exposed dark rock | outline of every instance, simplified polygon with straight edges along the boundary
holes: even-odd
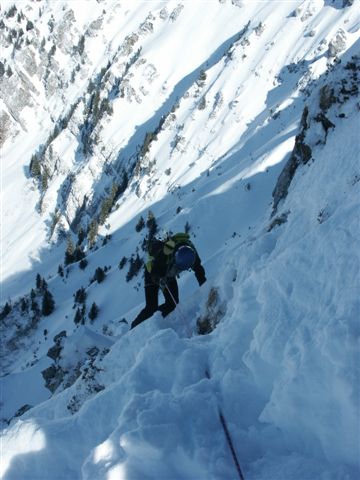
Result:
[[[300,124],[301,130],[295,139],[295,144],[290,158],[286,164],[279,177],[273,192],[273,209],[272,216],[276,213],[279,202],[286,198],[290,184],[299,165],[303,164],[304,165],[310,160],[312,153],[310,146],[304,142],[305,137],[308,126],[308,107],[305,107],[302,116]]]
[[[64,378],[64,371],[60,368],[62,367],[57,366],[53,363],[52,365],[43,371],[41,372],[43,377],[45,381],[45,387],[51,391],[53,393],[55,392],[58,387],[62,382]]]
[[[67,336],[67,334],[66,330],[64,330],[62,331],[53,338],[55,339],[53,339],[55,343],[60,343],[63,338]]]
[[[47,355],[49,357],[56,361],[60,358],[60,354],[63,347],[62,342],[63,344],[63,340],[66,336],[66,331],[64,330],[57,334],[53,339],[55,344],[48,350]]]
[[[342,52],[346,49],[346,35],[345,33],[341,28],[337,33],[335,37],[329,42],[328,52],[328,56],[331,58],[332,57],[336,57]]]
[[[48,350],[47,355],[47,356],[56,361],[60,356],[61,350],[62,350],[62,346],[58,344],[56,344]]]
[[[337,100],[334,94],[334,88],[333,88],[328,85],[326,85],[320,89],[320,96],[319,105],[322,111],[327,111]]]
[[[224,302],[222,302],[217,288],[214,287],[210,290],[206,304],[206,311],[201,317],[197,319],[197,328],[198,334],[203,335],[211,333],[216,327],[220,321],[224,316],[226,312],[226,306]]]
[[[326,139],[329,128],[335,128],[335,126],[323,113],[319,113],[314,119],[318,122],[320,122],[322,125],[325,131],[325,141]]]
[[[274,228],[279,226],[287,222],[288,214],[289,216],[290,211],[287,211],[278,216],[273,219],[269,226],[267,230],[269,232]]]
[[[100,350],[99,349],[97,346],[94,346],[88,350],[87,351],[86,353],[91,357],[96,357],[98,354]]]
[[[32,408],[32,405],[26,404],[25,404],[17,410],[17,411],[14,415],[14,417],[19,417],[21,416],[28,411],[28,410]]]

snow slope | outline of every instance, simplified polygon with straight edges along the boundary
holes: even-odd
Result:
[[[3,479],[233,479],[237,473],[219,417],[219,407],[226,420],[245,479],[259,480],[356,479],[360,474],[359,381],[359,197],[360,173],[358,72],[360,59],[358,2],[343,8],[343,1],[305,1],[285,2],[92,2],[71,2],[79,33],[104,11],[103,30],[85,42],[89,59],[83,85],[76,83],[48,102],[39,97],[39,117],[30,107],[34,129],[7,139],[2,150],[2,303],[11,302],[13,311],[2,320],[3,339],[1,391],[2,415],[1,466]],[[62,159],[60,172],[52,177],[41,215],[37,209],[39,193],[32,179],[24,176],[31,154],[53,128],[52,118],[62,117],[65,107],[87,87],[86,79],[111,60],[123,41],[145,18],[150,4],[155,29],[144,37],[139,64],[131,69],[135,96],[115,98],[112,114],[100,128],[99,143],[106,148],[77,158],[76,122],[54,141],[53,147]],[[207,282],[199,289],[191,272],[180,277],[181,304],[165,320],[158,313],[129,333],[128,325],[142,307],[143,295],[141,274],[126,282],[126,269],[117,268],[121,259],[143,253],[140,247],[148,231],[137,231],[135,225],[152,210],[161,231],[180,231],[187,222],[206,270]],[[100,231],[96,248],[86,250],[87,267],[81,270],[76,262],[68,266],[63,277],[57,272],[64,255],[65,241],[49,241],[49,219],[58,199],[57,193],[69,171],[75,174],[74,198],[104,192],[112,177],[105,174],[106,166],[97,159],[114,149],[108,164],[131,164],[146,132],[154,130],[163,114],[167,118]],[[45,278],[56,304],[55,312],[29,324],[31,313],[21,313],[19,298],[27,298],[38,272]],[[300,163],[275,212],[272,195],[281,172],[296,156],[293,150],[299,139],[311,149],[311,159]],[[86,314],[94,301],[99,307],[99,317],[77,327],[73,320],[78,304],[73,296],[82,286],[86,293]],[[69,2],[44,2],[40,32],[52,14],[59,26]],[[60,381],[47,390],[41,371],[53,366]],[[199,323],[216,322],[216,328],[207,335],[198,335]],[[92,278],[97,267],[106,267],[106,277],[100,284]],[[62,206],[70,224],[73,208],[71,200]],[[51,346],[60,350],[52,356],[46,356]],[[112,59],[111,73],[120,66]],[[309,111],[304,125],[304,107]]]

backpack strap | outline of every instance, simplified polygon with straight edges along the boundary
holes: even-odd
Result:
[[[175,250],[176,244],[174,240],[170,239],[165,243],[163,251],[164,251],[164,254],[168,256],[172,254]]]
[[[156,257],[162,250],[164,246],[164,242],[160,240],[156,239],[153,239],[149,242],[148,247],[148,256],[147,261],[145,265],[148,272],[150,273],[152,272],[153,264],[154,260]]]

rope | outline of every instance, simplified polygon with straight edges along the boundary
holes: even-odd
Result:
[[[243,475],[240,465],[229,430],[227,426],[227,422],[219,405],[218,406],[218,412],[220,421],[225,434],[226,439],[229,446],[234,463],[240,480],[245,480]],[[191,336],[191,332],[186,322],[185,316],[183,314],[181,308],[178,307],[179,312],[187,331]],[[178,306],[170,290],[165,281],[164,285],[168,292],[171,298],[174,303],[175,307]],[[208,379],[210,379],[210,375],[207,369],[205,372]]]
[[[188,337],[191,337],[191,330],[188,325],[187,325],[185,316],[182,311],[182,310],[176,302],[166,282],[164,282],[164,285],[168,292],[175,306],[176,307],[177,307],[180,314],[180,318],[181,318],[186,330],[186,333]]]
[[[234,461],[240,480],[244,480],[244,477],[242,473],[241,469],[234,447],[227,425],[226,421],[220,408],[221,407],[218,407],[219,415],[220,420],[231,452]]]
[[[240,464],[238,459],[237,456],[234,446],[225,418],[221,409],[219,405],[217,405],[218,407],[218,412],[220,421],[225,434],[226,439],[231,452],[234,463],[240,480],[245,480],[241,470]],[[207,369],[205,372],[208,379],[210,379],[210,375]]]

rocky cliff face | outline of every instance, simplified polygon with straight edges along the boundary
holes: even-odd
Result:
[[[359,97],[359,82],[360,60],[359,55],[355,54],[347,61],[336,63],[324,76],[308,101],[303,111],[298,134],[295,139],[295,144],[291,155],[280,175],[273,193],[273,215],[277,212],[279,203],[286,198],[292,180],[299,166],[307,164],[312,158],[312,148],[318,145],[325,145],[329,131],[335,128],[335,121],[340,118],[346,118],[353,113],[348,101]]]

